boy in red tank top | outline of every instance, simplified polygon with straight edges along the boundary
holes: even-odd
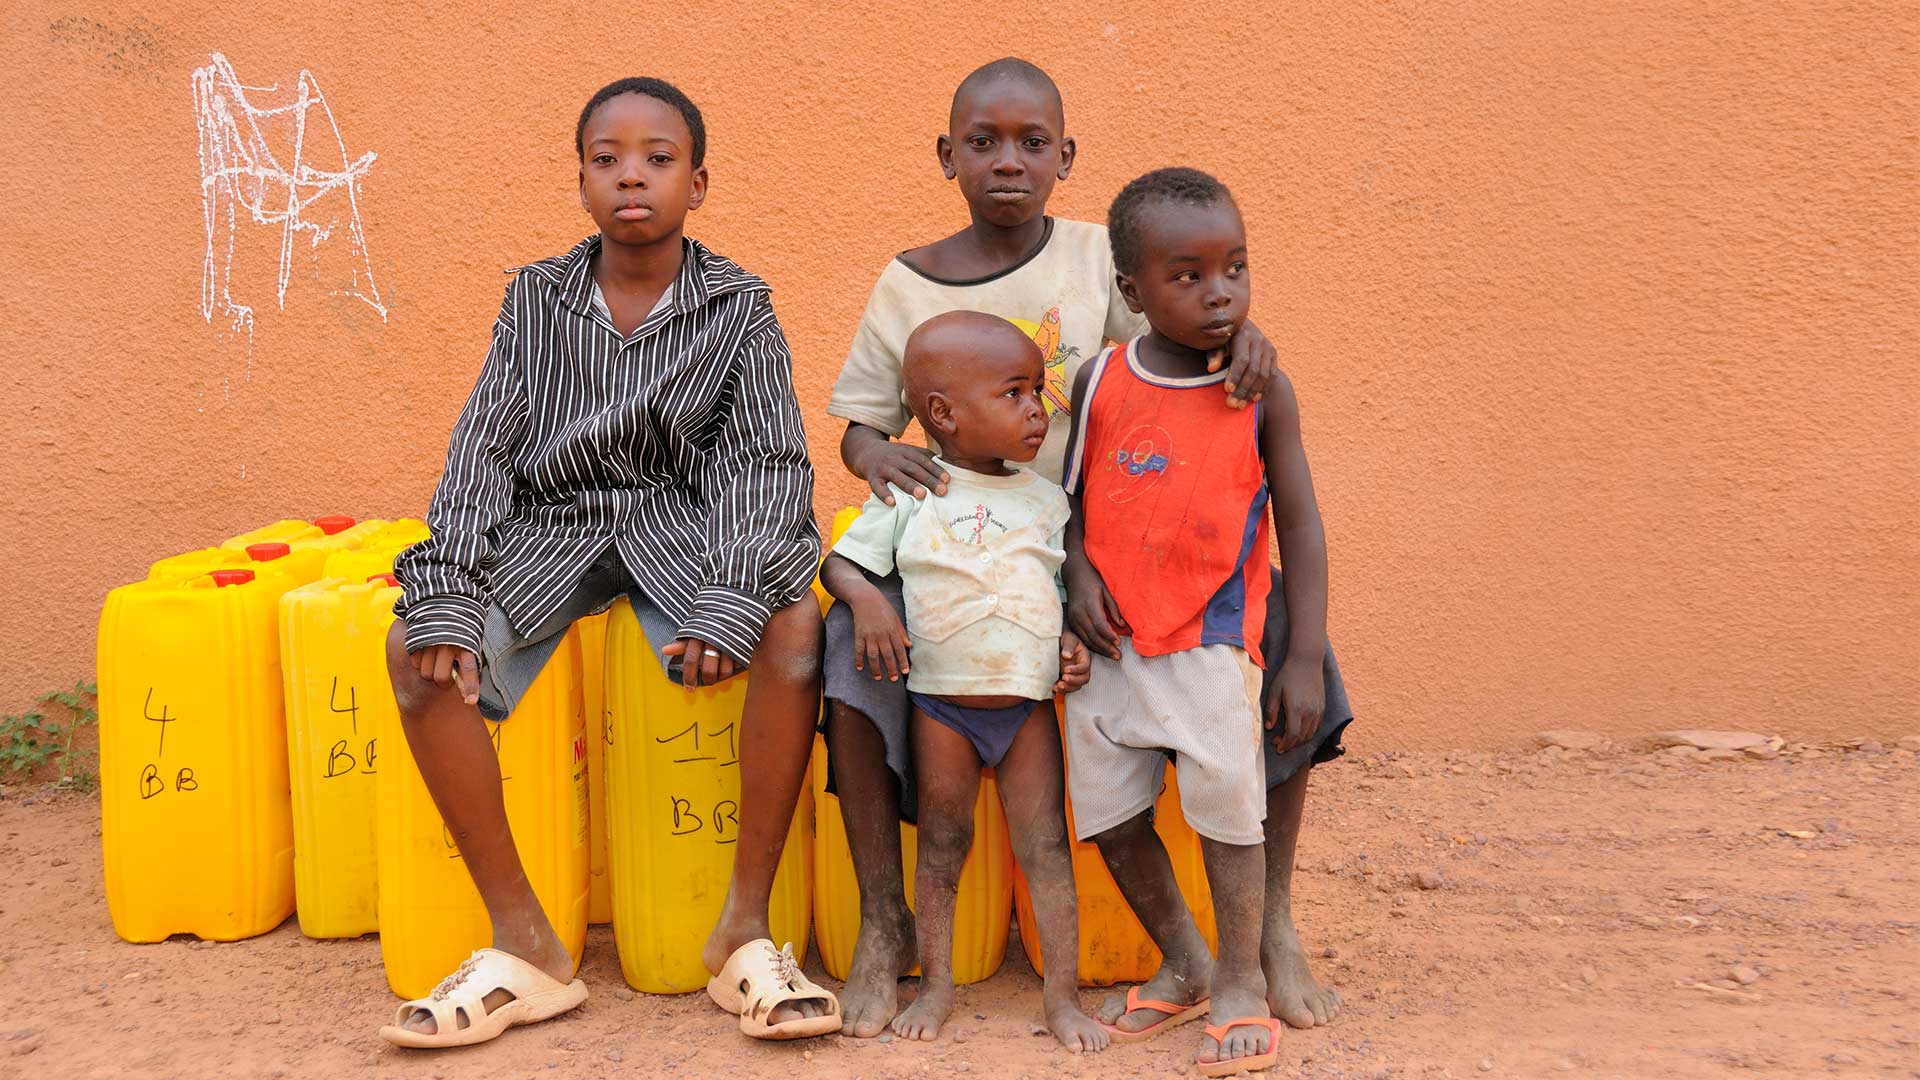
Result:
[[[1145,314],[1152,330],[1083,367],[1075,381],[1065,486],[1073,511],[1065,538],[1069,625],[1095,654],[1089,684],[1068,701],[1066,727],[1071,795],[1080,839],[1094,839],[1123,894],[1164,955],[1163,969],[1109,1013],[1117,1039],[1133,1042],[1210,1011],[1197,1059],[1203,1076],[1262,1069],[1276,1061],[1279,1021],[1271,1016],[1268,981],[1290,973],[1264,970],[1264,937],[1290,933],[1288,874],[1267,875],[1268,836],[1277,826],[1289,839],[1280,852],[1290,860],[1307,770],[1301,769],[1295,797],[1276,800],[1288,821],[1267,823],[1269,799],[1260,746],[1265,726],[1284,747],[1306,742],[1320,726],[1327,695],[1325,539],[1300,438],[1297,405],[1287,379],[1276,375],[1255,410],[1230,409],[1207,368],[1207,354],[1231,338],[1248,316],[1250,289],[1244,224],[1226,187],[1195,169],[1166,169],[1136,179],[1116,197],[1108,220],[1118,285],[1130,308]],[[1182,899],[1151,817],[1167,757],[1175,759],[1185,819],[1201,834],[1219,934],[1219,957],[1212,957]],[[1284,656],[1262,657],[1261,639],[1269,602],[1269,512],[1280,539],[1285,606],[1291,615]],[[1261,668],[1276,662],[1280,668],[1263,700]]]

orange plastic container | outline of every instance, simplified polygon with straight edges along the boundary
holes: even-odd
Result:
[[[524,868],[544,911],[577,964],[585,943],[588,883],[587,737],[581,688],[579,634],[571,631],[505,723],[487,725],[499,756],[508,821]],[[491,942],[489,918],[456,847],[430,797],[396,716],[380,726],[377,795],[378,906],[382,956],[390,988],[404,999],[424,996],[474,950]]]
[[[153,942],[181,932],[215,940],[235,940],[270,931],[294,911],[294,859],[277,616],[280,597],[292,583],[283,577],[234,567],[180,580],[146,581],[112,590],[101,614],[97,654],[103,863],[108,906],[116,932],[130,942]]]
[[[1085,987],[1144,981],[1157,971],[1162,957],[1115,884],[1095,844],[1073,840],[1071,847],[1078,913],[1078,982]],[[1168,852],[1176,881],[1209,947],[1217,950],[1217,932],[1200,839],[1182,815],[1175,771],[1169,766],[1156,807],[1155,828]],[[1027,881],[1016,866],[1014,899],[1021,944],[1035,972],[1044,975],[1044,961]],[[1074,821],[1070,797],[1066,807],[1068,835],[1073,837]]]

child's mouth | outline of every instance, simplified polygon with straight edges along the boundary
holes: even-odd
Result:
[[[1019,189],[989,189],[988,196],[996,202],[1005,203],[1016,203],[1026,200],[1032,193],[1028,191]]]
[[[1232,336],[1235,330],[1234,324],[1229,321],[1224,321],[1206,324],[1200,328],[1201,332],[1209,337],[1228,338]]]
[[[624,206],[616,210],[614,215],[618,220],[627,221],[641,221],[651,218],[654,214],[653,208],[641,205]]]

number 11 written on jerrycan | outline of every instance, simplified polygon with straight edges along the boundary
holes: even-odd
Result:
[[[607,631],[606,673],[611,745],[606,747],[609,864],[612,881],[614,930],[623,974],[632,987],[649,993],[685,993],[705,988],[709,975],[702,962],[703,947],[720,914],[731,880],[737,844],[743,779],[739,762],[748,674],[690,692],[668,679],[628,602],[622,599],[613,609]],[[791,942],[796,956],[805,956],[811,917],[813,817],[804,782],[770,894],[769,919],[776,946]]]

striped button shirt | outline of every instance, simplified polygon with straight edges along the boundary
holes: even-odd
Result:
[[[791,359],[764,281],[688,238],[670,299],[623,340],[596,299],[591,267],[601,242],[596,234],[564,255],[515,269],[478,382],[452,431],[445,470],[428,510],[432,538],[403,552],[394,570],[405,591],[396,611],[406,620],[409,651],[444,642],[477,651],[489,602],[500,606],[517,630],[536,628],[555,612],[595,558],[613,543],[645,596],[673,620],[682,635],[709,642],[740,662],[749,659],[772,612],[804,596],[818,567],[821,544],[811,507],[813,473],[791,377]]]

